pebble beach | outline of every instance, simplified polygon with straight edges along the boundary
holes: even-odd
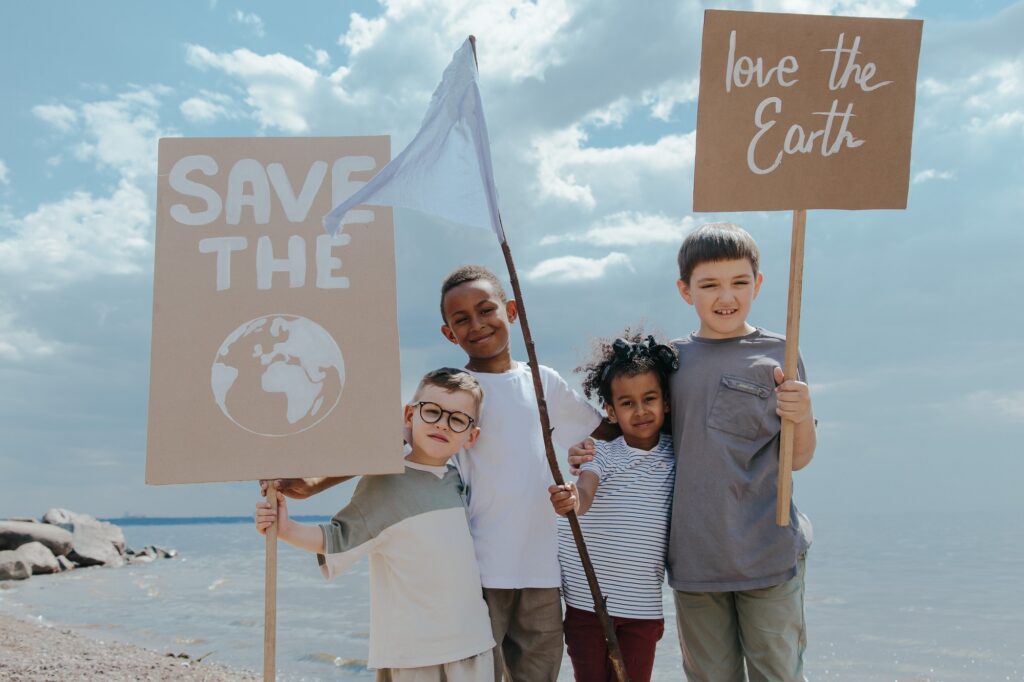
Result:
[[[152,651],[128,644],[95,639],[58,625],[19,619],[4,615],[0,619],[0,679],[10,682],[49,682],[57,680],[64,682],[90,681],[100,678],[109,682],[134,681],[139,680],[197,682],[247,682],[262,679],[253,673],[232,670],[219,664]]]

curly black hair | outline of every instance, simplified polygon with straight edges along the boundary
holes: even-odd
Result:
[[[573,371],[583,374],[582,388],[588,399],[596,394],[602,405],[611,404],[611,385],[614,378],[621,376],[634,376],[648,372],[655,372],[665,397],[669,396],[668,376],[678,368],[678,353],[672,346],[655,340],[651,335],[645,336],[642,330],[627,328],[618,339],[596,339],[590,361],[579,366]]]

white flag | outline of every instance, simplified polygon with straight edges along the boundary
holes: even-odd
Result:
[[[502,244],[506,241],[500,222],[487,131],[477,79],[477,70],[471,42],[468,38],[455,54],[433,96],[418,133],[405,149],[362,187],[323,218],[323,224],[329,235],[337,234],[346,213],[361,204],[398,206],[422,211],[450,221],[471,226],[491,227]]]

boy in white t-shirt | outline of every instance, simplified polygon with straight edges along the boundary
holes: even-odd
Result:
[[[563,654],[562,616],[556,515],[552,513],[547,490],[553,481],[546,459],[531,371],[527,364],[512,359],[508,330],[518,314],[515,300],[508,300],[501,283],[489,269],[469,264],[454,271],[443,281],[441,292],[442,335],[467,353],[466,369],[479,381],[487,396],[480,417],[481,435],[468,456],[463,451],[454,460],[468,489],[470,524],[496,646],[495,673],[499,680],[502,666],[514,682],[555,682]],[[589,434],[606,440],[618,434],[584,398],[570,388],[556,371],[541,365],[541,378],[555,443],[565,449]]]

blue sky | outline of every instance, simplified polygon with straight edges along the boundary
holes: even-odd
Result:
[[[811,211],[808,220],[801,343],[820,425],[818,455],[795,479],[796,500],[805,512],[985,510],[1024,511],[1020,438],[1024,430],[1024,363],[1020,351],[1024,190],[1024,1],[760,0],[727,3],[551,1],[236,3],[5,3],[0,10],[0,54],[6,95],[0,113],[0,474],[4,487],[0,515],[39,514],[58,504],[103,516],[249,514],[254,496],[251,483],[148,487],[143,484],[151,311],[156,139],[163,136],[338,135],[391,134],[396,152],[411,138],[449,56],[470,32],[478,37],[481,79],[505,224],[519,265],[541,360],[570,377],[595,335],[608,336],[639,320],[671,337],[696,329],[696,318],[675,292],[674,254],[684,232],[703,221],[728,218],[745,226],[761,243],[766,282],[751,318],[759,327],[784,330],[790,216],[784,213],[692,214],[691,189],[701,16],[704,7],[925,18],[907,211]],[[463,360],[438,334],[436,290],[445,273],[466,261],[504,267],[493,236],[396,210],[402,369],[406,393],[425,370]],[[303,504],[302,512],[329,513],[339,506],[340,493]]]

